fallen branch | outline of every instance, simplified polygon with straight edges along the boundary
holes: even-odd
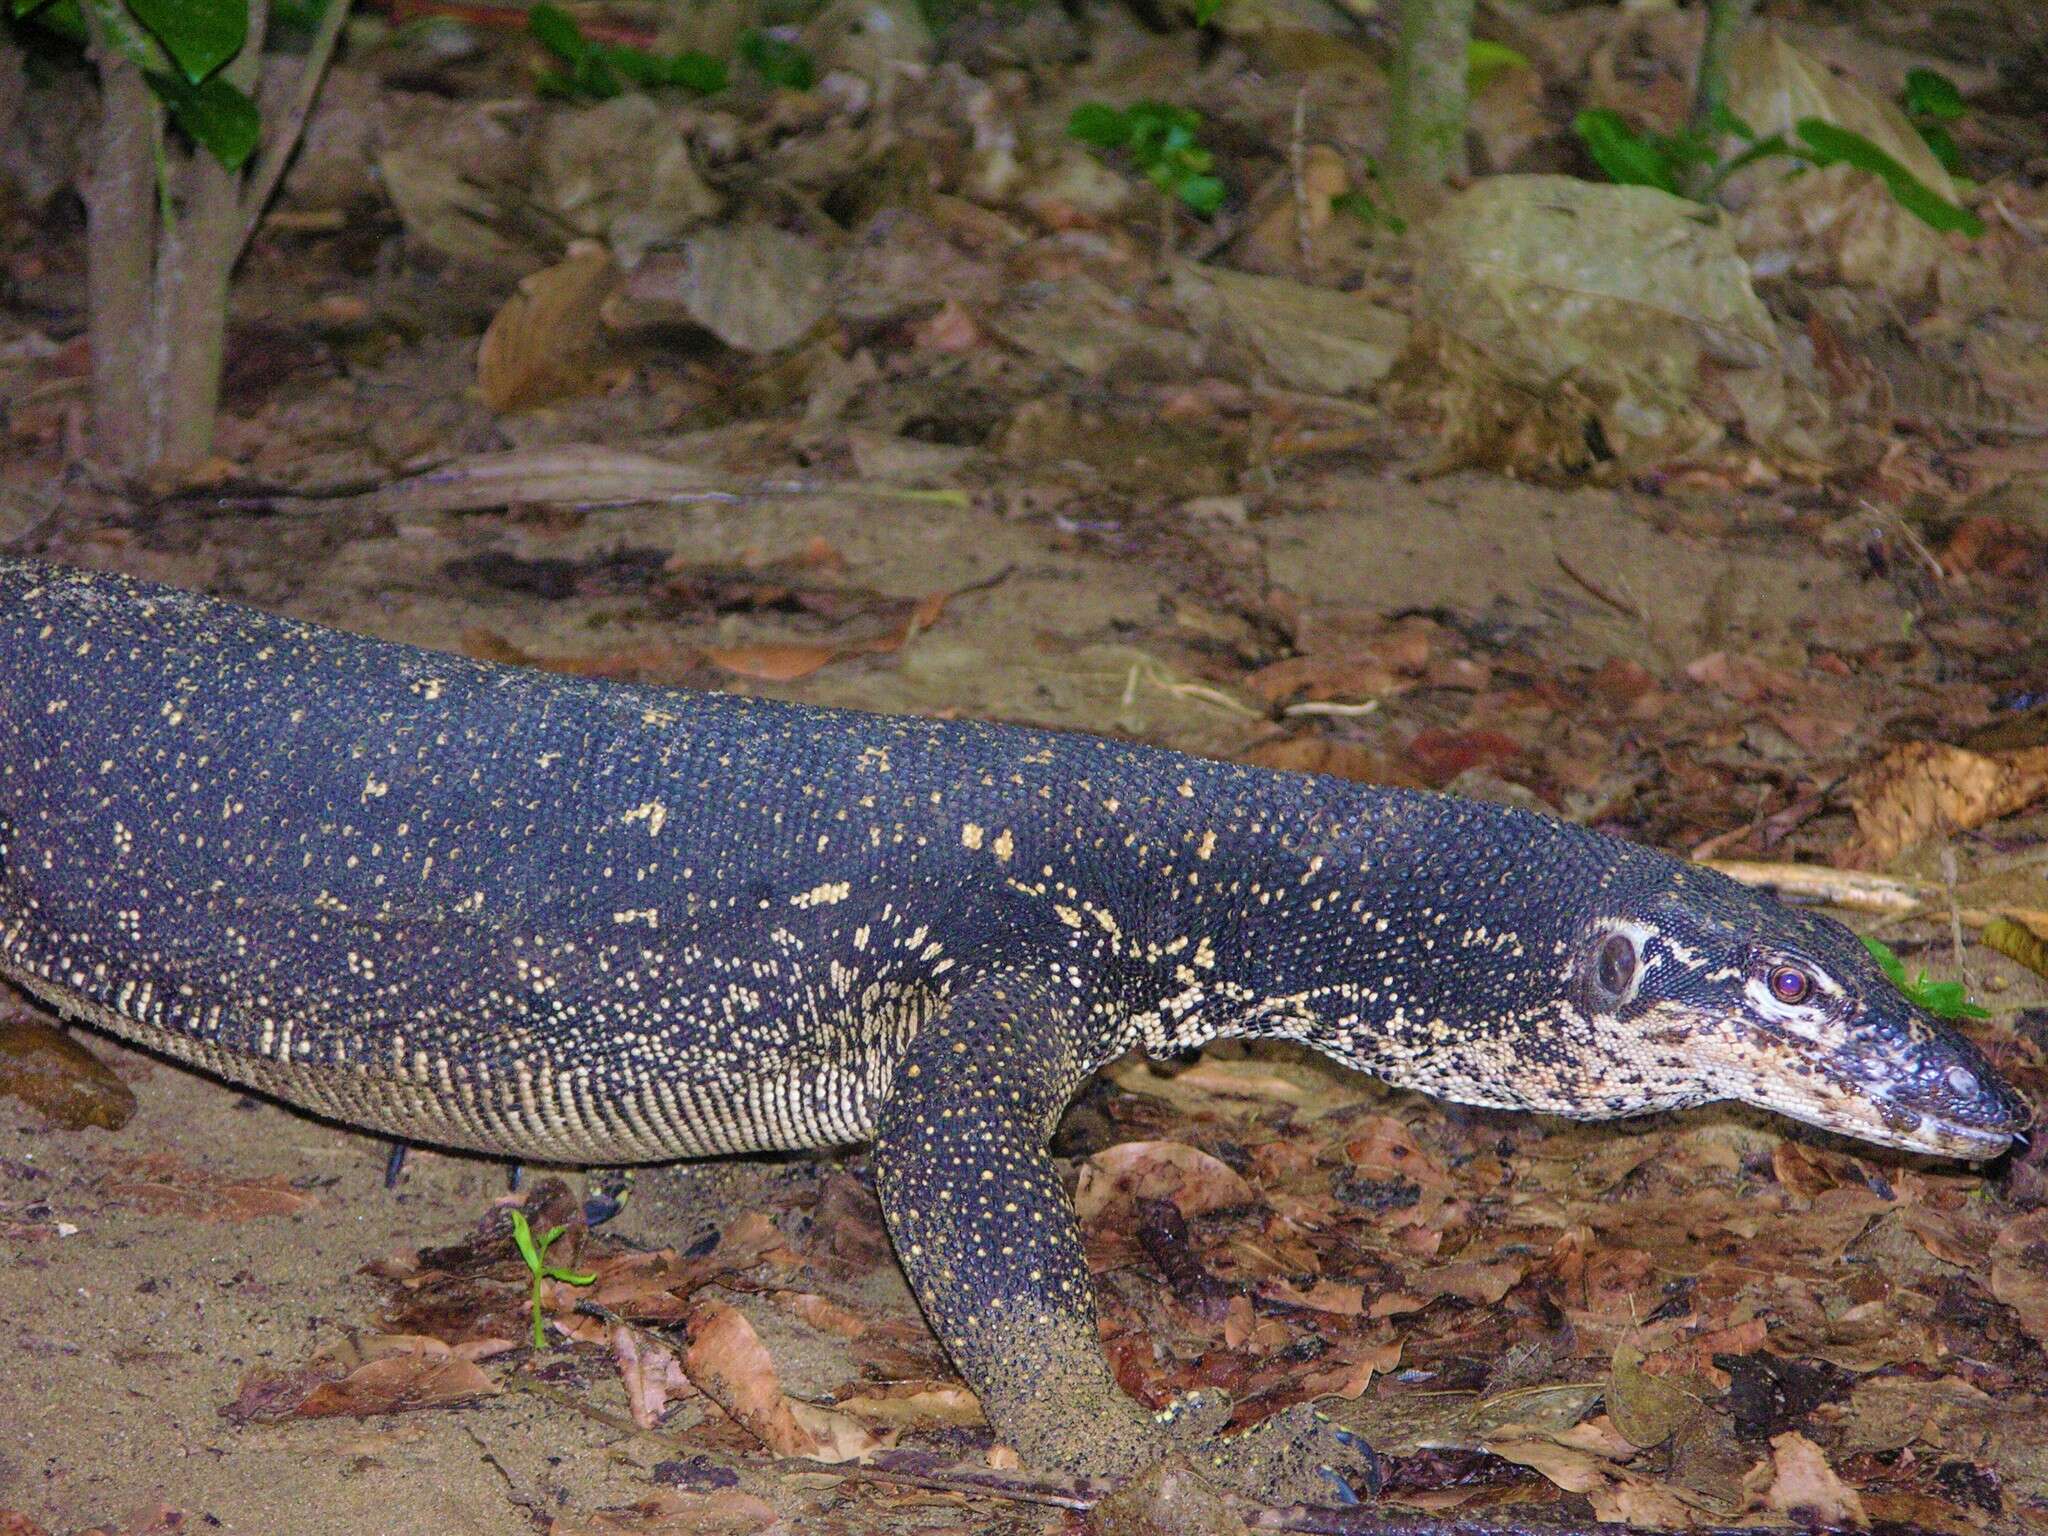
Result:
[[[1788,862],[1704,859],[1698,862],[1746,885],[1769,889],[1786,898],[1827,904],[1844,910],[1901,918],[1948,914],[1946,888],[1939,882],[1888,876],[1870,872]],[[2048,909],[2030,908],[1997,909],[1960,905],[1954,909],[1962,924],[1980,930],[2001,919],[2009,919],[2042,936],[2048,936]]]

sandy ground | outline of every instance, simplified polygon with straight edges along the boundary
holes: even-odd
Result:
[[[1379,610],[1441,606],[1548,633],[1589,659],[1627,655],[1658,670],[1717,646],[1767,655],[1786,638],[1868,637],[1898,625],[1891,593],[1837,561],[1748,525],[1742,504],[1691,519],[1710,533],[1665,528],[1612,492],[1551,492],[1473,476],[1419,485],[1362,474],[1318,483],[1320,505],[1243,526],[1195,531],[1208,571],[1067,538],[1048,523],[946,509],[883,512],[831,497],[777,508],[598,513],[567,529],[447,516],[344,542],[311,526],[226,524],[113,552],[87,545],[55,552],[233,589],[303,616],[431,645],[453,646],[480,625],[531,651],[629,645],[645,633],[684,643],[745,638],[747,621],[698,626],[619,614],[617,602],[451,595],[434,575],[446,559],[487,546],[571,557],[647,544],[699,561],[794,549],[821,533],[844,555],[853,581],[910,596],[1008,574],[997,586],[958,599],[941,624],[894,658],[829,668],[780,692],[836,704],[982,715],[1127,732],[1197,750],[1224,749],[1243,722],[1198,700],[1131,683],[1140,656],[1171,657],[1200,631],[1217,580],[1286,586],[1310,602]],[[397,1192],[382,1188],[383,1145],[99,1041],[97,1047],[136,1088],[140,1110],[121,1132],[47,1130],[12,1102],[0,1102],[0,1221],[12,1238],[10,1326],[0,1330],[0,1500],[57,1529],[120,1519],[160,1502],[188,1512],[197,1528],[281,1536],[321,1532],[496,1533],[639,1498],[671,1446],[514,1394],[466,1411],[238,1428],[219,1414],[250,1367],[291,1365],[373,1319],[379,1293],[357,1270],[383,1255],[460,1236],[504,1187],[504,1170],[488,1162],[417,1152]],[[620,1221],[623,1233],[652,1244],[684,1243],[784,1184],[821,1178],[828,1161],[705,1166],[650,1175]],[[293,1216],[202,1223],[115,1191],[135,1158],[160,1156],[213,1181],[278,1176],[316,1202]],[[818,1528],[1053,1530],[1056,1514],[934,1501],[907,1505],[823,1483],[806,1493]],[[760,1322],[791,1391],[822,1390],[849,1373],[828,1342],[767,1315]],[[1654,618],[1638,622],[1587,596],[1558,567],[1557,552]],[[615,1383],[592,1394],[615,1409],[624,1401]]]

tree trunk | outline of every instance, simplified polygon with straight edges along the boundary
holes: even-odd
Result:
[[[157,264],[157,321],[152,368],[155,463],[171,470],[189,469],[204,459],[211,447],[224,361],[229,277],[242,245],[241,170],[227,171],[212,154],[197,146],[178,154],[168,172],[179,195],[173,198],[174,217],[164,228]],[[259,74],[267,11],[265,0],[250,0],[247,41],[222,76],[248,92]]]
[[[153,293],[152,272],[157,254],[156,157],[162,134],[160,110],[139,69],[120,55],[96,28],[92,52],[101,82],[101,116],[92,172],[87,187],[89,334],[93,374],[95,451],[124,473],[137,473],[148,466],[153,452],[152,395],[148,365]]]
[[[1399,34],[1394,71],[1388,160],[1391,179],[1413,187],[1436,187],[1469,171],[1465,140],[1468,111],[1468,67],[1474,0],[1401,0]]]

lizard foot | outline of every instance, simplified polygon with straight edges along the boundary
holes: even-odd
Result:
[[[1351,1505],[1378,1494],[1385,1480],[1381,1458],[1362,1437],[1342,1428],[1304,1402],[1287,1409],[1235,1435],[1211,1440],[1189,1449],[1189,1460],[1196,1470],[1213,1482],[1270,1505],[1302,1504],[1324,1506]]]

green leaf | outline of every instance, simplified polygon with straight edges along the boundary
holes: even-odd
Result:
[[[82,48],[89,42],[78,0],[15,0],[14,16]]]
[[[1725,102],[1715,102],[1710,113],[1710,123],[1715,132],[1736,137],[1753,144],[1759,139],[1756,131],[1743,119],[1726,106]]]
[[[1209,26],[1222,11],[1229,0],[1195,0],[1193,11],[1193,18],[1197,28]]]
[[[1512,69],[1525,69],[1531,67],[1528,58],[1516,49],[1492,40],[1474,38],[1469,42],[1467,50],[1467,75],[1468,93],[1476,96],[1501,75]]]
[[[715,94],[726,89],[729,82],[728,70],[723,62],[703,52],[688,50],[672,56],[668,61],[668,84],[686,89],[701,95]]]
[[[806,92],[814,85],[816,76],[815,66],[809,54],[799,46],[762,29],[755,29],[743,34],[739,44],[739,53],[769,85]]]
[[[1211,175],[1193,175],[1181,180],[1176,190],[1179,200],[1193,211],[1205,217],[1211,216],[1221,207],[1227,196],[1227,187],[1222,179]]]
[[[1072,109],[1066,128],[1067,135],[1078,142],[1102,149],[1122,148],[1131,138],[1131,128],[1125,113],[1102,102],[1085,102]]]
[[[530,8],[527,15],[527,28],[532,37],[557,57],[571,64],[578,63],[591,53],[590,46],[573,17],[559,7],[542,0]]]
[[[1967,109],[1958,89],[1951,80],[1935,71],[1923,68],[1913,68],[1906,76],[1904,102],[1907,112],[1912,115],[1923,115],[1941,122],[1952,122],[1964,116]]]
[[[542,1267],[543,1248],[536,1247],[527,1216],[520,1210],[509,1211],[515,1244],[530,1271],[538,1274]]]
[[[1608,108],[1582,110],[1573,120],[1573,127],[1599,168],[1618,184],[1652,186],[1677,196],[1678,190],[1677,166],[1665,145],[1630,128],[1622,116]]]
[[[1960,147],[1947,129],[1938,122],[1917,122],[1914,128],[1935,157],[1952,176],[1963,176],[1964,167]]]
[[[1884,942],[1868,936],[1862,936],[1863,943],[1885,975],[1915,1004],[1938,1017],[1979,1019],[1990,1017],[1988,1011],[1969,1002],[1965,988],[1960,982],[1932,980],[1923,968],[1910,980],[1899,957]]]
[[[195,86],[179,76],[159,71],[148,71],[144,78],[166,105],[173,123],[228,170],[238,170],[255,150],[260,137],[260,119],[255,102],[237,87],[216,76]]]
[[[1972,211],[1948,202],[1888,153],[1861,134],[1810,116],[1799,120],[1795,129],[1819,165],[1845,163],[1881,177],[1900,206],[1937,230],[1962,233],[1974,237],[1984,233],[1983,221]]]
[[[242,50],[247,37],[248,0],[127,0],[130,11],[161,45],[190,85],[198,86]]]

